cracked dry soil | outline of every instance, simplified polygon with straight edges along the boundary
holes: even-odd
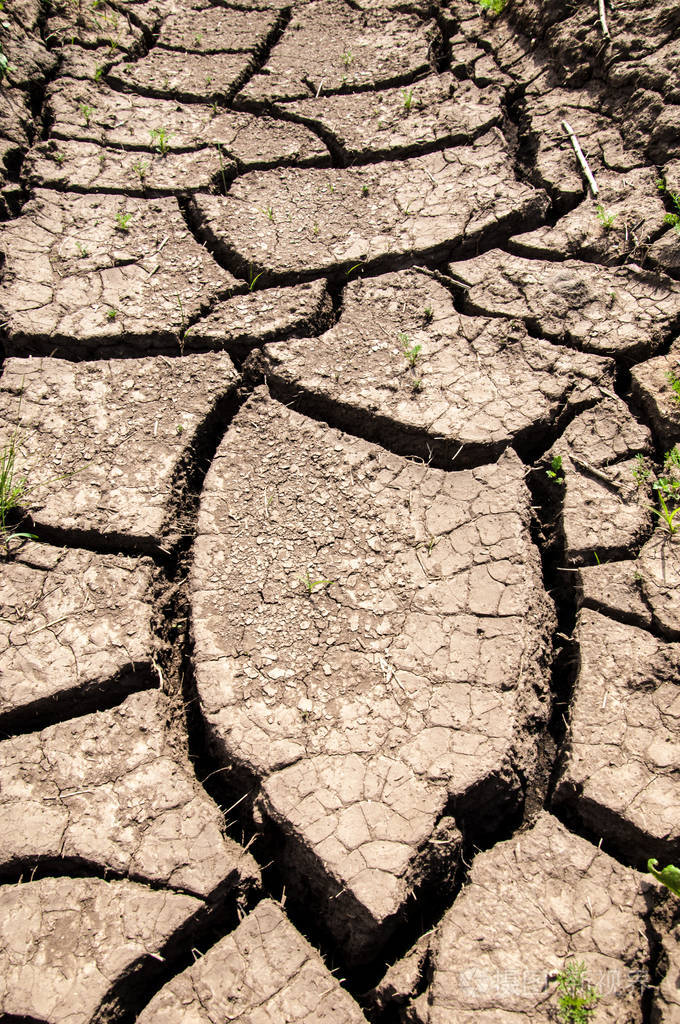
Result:
[[[669,864],[680,859],[680,541],[661,518],[655,484],[680,438],[680,233],[669,218],[680,206],[680,6],[658,0],[605,2],[608,36],[592,0],[510,0],[498,16],[461,0],[5,0],[0,42],[9,63],[0,90],[1,341],[0,444],[24,490],[8,527],[34,535],[6,543],[0,578],[0,1016],[13,1024],[313,1024],[529,1024],[559,1020],[556,973],[579,960],[601,996],[591,1019],[612,1024],[680,1023],[680,909],[645,870],[650,856]],[[562,123],[577,135],[600,192],[593,196]]]

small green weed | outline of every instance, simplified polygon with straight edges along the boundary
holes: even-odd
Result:
[[[411,383],[411,387],[413,392],[418,393],[423,390],[423,379],[418,377],[414,377]]]
[[[614,225],[615,215],[607,213],[602,205],[600,203],[596,208],[597,217],[605,230],[611,230]]]
[[[106,316],[109,321],[115,321],[118,315],[118,311],[114,308],[112,308],[107,311]]]
[[[423,311],[423,316],[426,324],[430,324],[434,317],[434,312],[432,306],[428,304]]]
[[[102,77],[104,70],[104,66],[96,66],[94,74],[94,82],[99,83]]]
[[[314,579],[310,576],[309,571],[304,576],[297,577],[304,585],[308,595],[311,596],[315,591],[317,587],[322,586],[327,587],[334,584],[336,581],[324,578]]]
[[[342,55],[342,60],[345,67],[348,68],[352,63],[354,58],[351,50],[346,50]]]
[[[666,377],[670,385],[674,395],[674,399],[678,402],[680,402],[680,380],[672,370],[667,372]]]
[[[659,190],[666,193],[675,209],[671,212],[667,213],[664,218],[665,223],[671,225],[674,229],[680,233],[680,193],[673,192],[667,189],[665,178],[661,177],[656,183]]]
[[[680,450],[676,447],[664,455],[664,475],[659,477],[653,485],[658,497],[661,508],[648,507],[652,512],[665,522],[672,536],[678,531],[678,525],[675,521],[676,516],[680,511],[680,458]]]
[[[557,976],[558,996],[558,1018],[561,1024],[588,1024],[593,1018],[597,1004],[601,997],[595,988],[588,981],[586,977],[586,964],[582,961],[572,961],[564,967]]]
[[[410,368],[415,367],[422,351],[422,344],[411,345],[410,339],[408,335],[404,333],[399,333],[398,338],[401,345],[404,356]]]
[[[362,196],[366,196],[369,195],[369,186],[365,184],[362,187]]]
[[[414,91],[412,87],[408,89],[402,89],[403,105],[405,112],[410,112],[413,103],[413,99]]]
[[[144,184],[149,165],[147,161],[145,161],[140,158],[131,166],[133,170],[139,178],[140,184]]]
[[[647,869],[654,877],[658,881],[664,885],[677,896],[680,897],[680,869],[672,864],[663,869],[658,869],[658,861],[652,858],[648,860]]]
[[[126,213],[118,212],[116,215],[116,230],[126,233],[129,232],[129,225],[132,219],[133,215],[132,213]]]
[[[256,283],[261,276],[263,276],[264,271],[260,272],[257,274],[254,273],[254,268],[251,263],[249,267],[249,290],[251,293],[254,289]]]
[[[166,155],[169,149],[169,141],[173,133],[169,132],[164,127],[151,129],[150,132],[151,142],[162,156]]]
[[[85,258],[89,255],[89,251],[86,246],[83,245],[79,242],[75,242],[77,250],[78,248],[79,258]]]
[[[61,166],[64,163],[65,159],[65,155],[62,153],[56,153],[54,156],[55,161]]]
[[[493,14],[498,15],[502,12],[506,4],[507,0],[477,0],[482,8],[489,11]]]
[[[86,103],[81,103],[79,108],[84,120],[85,126],[88,127],[91,119],[94,113],[94,108],[90,105]]]
[[[564,477],[562,473],[562,458],[560,455],[556,455],[551,459],[550,467],[546,472],[548,477],[553,480],[557,485],[564,485]]]
[[[635,457],[636,461],[636,465],[631,472],[638,487],[642,486],[649,478],[651,471],[646,462],[645,456],[641,453],[637,453]]]
[[[11,540],[38,539],[32,534],[13,530],[11,524],[29,491],[26,477],[19,477],[16,471],[16,455],[20,440],[19,429],[15,428],[8,442],[0,452],[0,542],[8,553]]]

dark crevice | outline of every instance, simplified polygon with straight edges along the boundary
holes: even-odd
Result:
[[[140,1014],[162,988],[182,972],[193,965],[197,959],[217,943],[236,929],[244,913],[251,909],[255,902],[251,894],[244,898],[230,899],[211,906],[203,906],[176,931],[159,952],[160,956],[146,956],[124,972],[113,984],[92,1018],[92,1024],[134,1024]]]
[[[83,685],[77,685],[44,698],[37,699],[18,708],[0,714],[0,740],[40,731],[48,727],[98,712],[107,711],[117,706],[131,694],[158,686],[158,677],[152,662],[138,662],[124,667],[116,675],[105,680],[91,681]]]

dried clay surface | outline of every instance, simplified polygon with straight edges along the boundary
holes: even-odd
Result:
[[[0,1017],[9,1024],[520,1024],[567,1024],[559,996],[574,971],[595,988],[579,1017],[595,1024],[678,1024],[678,901],[647,869],[680,863],[680,10],[661,0],[182,0],[0,0]]]
[[[0,585],[0,729],[11,721],[59,708],[65,704],[80,712],[84,702],[103,694],[113,696],[148,684],[153,675],[150,595],[151,561],[29,543],[3,568]]]
[[[192,581],[192,609],[198,695],[216,756],[263,784],[263,813],[272,819],[327,877],[305,879],[305,885],[321,884],[324,912],[355,958],[381,937],[406,897],[409,880],[425,872],[422,848],[449,798],[478,806],[489,800],[512,804],[521,796],[518,772],[531,771],[532,731],[545,714],[545,628],[553,619],[528,531],[530,501],[519,460],[508,452],[497,465],[450,475],[411,463],[285,410],[260,393],[236,417],[207,476],[201,507]],[[343,920],[343,903],[356,901],[355,922]]]
[[[0,1008],[9,1020],[38,1020],[53,1024],[85,1024],[101,1018],[97,1012],[117,982],[132,986],[141,970],[161,957],[178,933],[201,908],[201,901],[187,895],[157,891],[125,880],[108,882],[97,878],[48,878],[13,886],[0,886]]]
[[[362,1024],[366,1019],[358,1006],[328,970],[319,955],[289,922],[281,908],[271,900],[263,900],[239,925],[233,932],[219,942],[191,967],[177,977],[159,992],[138,1019],[140,1024],[182,1024],[187,1020],[201,1024],[213,1024],[215,1020],[256,1021],[260,1024],[279,1024],[284,1021],[294,1024]]]
[[[233,391],[238,378],[226,353],[209,353],[180,359],[156,358],[73,363],[55,359],[8,359],[0,384],[0,438],[5,443],[15,438],[17,472],[28,481],[32,517],[37,524],[59,534],[99,535],[131,547],[157,551],[177,540],[183,525],[169,511],[175,479],[206,421]]]
[[[157,690],[132,695],[114,709],[51,726],[42,731],[0,742],[0,863],[4,869],[63,857],[104,868],[111,872],[209,897],[221,887],[244,888],[255,882],[257,866],[241,848],[222,835],[222,816],[197,781],[171,727],[169,702]]]

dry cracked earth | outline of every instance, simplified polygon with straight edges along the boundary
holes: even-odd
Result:
[[[501,14],[455,0],[5,0],[0,36],[8,65],[0,91],[1,318],[0,449],[20,506],[6,519],[0,583],[0,1015],[15,1024],[351,1024],[539,1024],[559,1017],[557,973],[580,961],[601,996],[593,1020],[613,1024],[680,1023],[680,909],[646,870],[649,857],[667,865],[680,859],[680,541],[660,504],[680,475],[680,302],[680,5],[658,0],[595,1],[509,0]],[[576,136],[599,191],[590,186],[564,122]]]

